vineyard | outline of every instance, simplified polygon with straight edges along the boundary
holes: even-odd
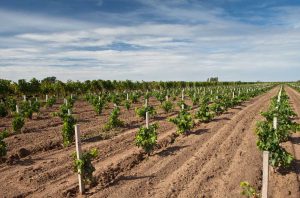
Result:
[[[82,194],[87,197],[262,197],[266,191],[268,197],[283,197],[300,198],[300,83],[253,83],[231,82],[144,82],[95,80],[82,82],[69,81],[64,83],[52,77],[40,81],[36,79],[13,82],[6,80],[0,80],[0,197],[76,197]],[[263,170],[267,163],[267,173]],[[263,154],[268,154],[263,160]]]

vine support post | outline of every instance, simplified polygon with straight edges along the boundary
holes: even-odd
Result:
[[[68,115],[71,115],[71,109],[68,109]]]
[[[166,97],[166,101],[170,100],[169,99],[167,94]]]
[[[48,95],[46,93],[46,99],[45,99],[47,103],[48,99]]]
[[[145,99],[145,107],[149,106],[148,105],[148,99]]]
[[[146,127],[148,130],[149,126],[149,112],[147,110],[146,115]]]
[[[81,145],[80,134],[80,129],[79,124],[76,124],[75,127],[75,138],[76,150],[77,160],[80,160],[82,155]],[[82,175],[79,169],[78,171],[79,188],[79,190],[80,194],[84,194],[85,188],[84,190],[84,185]]]
[[[278,110],[278,106],[281,99],[282,87],[282,85],[278,94],[277,101],[278,105],[277,103],[276,109]],[[273,119],[273,127],[276,131],[277,127],[277,119],[276,115]]]
[[[276,131],[277,127],[277,117],[274,117],[273,120],[273,127]]]
[[[19,113],[19,108],[17,104],[16,107],[16,113]]]
[[[23,95],[23,101],[26,101],[26,95]]]
[[[129,96],[127,92],[126,98],[127,102],[129,100]]]
[[[182,91],[182,97],[181,98],[183,102],[184,99],[184,88]]]
[[[262,183],[263,181],[262,186],[262,198],[267,198],[268,196],[268,187],[269,171],[269,152],[267,151],[263,151],[263,178]]]
[[[282,85],[278,94],[277,103],[279,103],[281,98],[282,89]]]

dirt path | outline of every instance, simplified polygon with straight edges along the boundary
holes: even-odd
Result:
[[[256,147],[256,139],[253,131],[255,126],[256,121],[260,118],[259,111],[267,109],[271,97],[277,93],[278,89],[273,90],[246,103],[239,108],[229,110],[227,114],[223,115],[214,122],[203,124],[196,129],[196,132],[186,137],[181,137],[171,146],[156,153],[156,155],[144,161],[133,168],[120,174],[114,184],[107,188],[96,187],[89,192],[92,197],[240,197],[240,189],[239,185],[240,181],[248,181],[258,187],[261,175],[261,167],[262,163],[261,154]]]
[[[295,112],[296,112],[297,116],[295,120],[298,123],[300,123],[300,93],[295,90],[290,88],[291,87],[287,87],[286,90],[289,96]],[[298,182],[300,182],[300,131],[292,135],[291,142],[293,143],[294,155],[296,159],[297,170]]]

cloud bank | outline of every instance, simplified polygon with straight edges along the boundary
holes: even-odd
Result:
[[[115,13],[102,10],[89,13],[83,17],[56,16],[4,9],[0,9],[0,78],[16,80],[22,78],[28,79],[34,77],[43,78],[49,76],[55,76],[63,80],[112,79],[123,80],[127,79],[136,80],[178,80],[201,81],[211,76],[218,76],[222,80],[236,80],[251,81],[262,80],[266,81],[285,80],[299,80],[300,68],[300,7],[294,6],[276,6],[265,8],[270,16],[264,18],[258,13],[249,11],[248,17],[232,15],[224,8],[179,0],[177,1],[138,1],[140,8],[123,13]],[[109,1],[95,1],[99,7],[105,6]]]

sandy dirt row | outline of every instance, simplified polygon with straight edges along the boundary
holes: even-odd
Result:
[[[240,195],[239,182],[243,180],[249,181],[259,187],[261,164],[261,156],[255,145],[255,137],[253,132],[256,120],[260,118],[259,112],[267,108],[271,97],[275,95],[278,89],[274,89],[268,93],[250,100],[241,106],[235,108],[216,118],[212,122],[198,125],[189,136],[174,136],[175,127],[164,120],[160,120],[159,145],[154,155],[147,158],[143,151],[134,145],[135,129],[128,130],[108,140],[84,142],[83,149],[87,149],[95,147],[100,150],[100,156],[94,163],[96,169],[95,176],[97,177],[98,185],[88,190],[87,195],[97,197],[170,197],[174,196],[185,197],[205,196],[209,197],[215,194],[224,197],[224,191],[229,195]],[[76,195],[77,185],[77,178],[72,169],[72,161],[70,156],[74,151],[74,145],[68,148],[53,150],[35,154],[22,159],[20,163],[13,166],[5,166],[0,168],[1,173],[3,176],[0,180],[1,189],[3,189],[3,195],[9,196],[16,196],[43,197],[47,196],[56,197],[72,196]]]
[[[9,158],[13,160],[17,154],[19,158],[27,155],[54,149],[62,149],[62,139],[61,132],[63,123],[59,117],[52,116],[51,113],[59,111],[59,107],[62,101],[59,101],[59,103],[50,108],[41,108],[41,111],[39,115],[34,115],[32,120],[27,119],[22,133],[13,135],[5,139],[7,145]],[[87,139],[99,139],[108,138],[119,133],[121,133],[129,129],[136,128],[144,124],[142,120],[136,117],[134,109],[135,107],[139,107],[143,105],[143,103],[134,104],[132,108],[128,111],[122,107],[120,119],[124,121],[125,125],[126,126],[109,132],[102,132],[102,128],[107,121],[112,108],[111,103],[108,109],[104,109],[104,112],[100,116],[96,114],[92,106],[85,101],[79,100],[75,102],[73,113],[78,122],[84,129],[82,135]],[[0,131],[6,128],[11,130],[12,117],[6,117],[0,120]],[[158,110],[157,120],[166,118],[167,117],[158,106],[159,102],[152,98],[148,103],[155,106]],[[27,153],[20,154],[20,149],[26,149]]]
[[[134,145],[134,138],[137,128],[127,129],[112,138],[104,140],[92,139],[83,142],[83,149],[98,148],[101,154],[93,163],[96,169],[95,174],[97,181],[97,186],[87,188],[86,197],[217,197],[241,197],[239,183],[243,181],[248,181],[257,189],[261,188],[262,153],[256,148],[255,125],[257,121],[263,119],[259,112],[267,110],[270,103],[270,98],[277,95],[278,87],[265,94],[256,97],[238,107],[229,110],[209,123],[202,123],[196,126],[188,136],[175,136],[175,126],[166,121],[163,117],[159,119],[159,134],[158,145],[153,155],[149,157],[140,149]],[[71,154],[75,151],[74,144],[68,148],[58,148],[34,153],[21,159],[17,164],[9,166],[5,165],[0,166],[1,176],[0,180],[0,197],[59,197],[78,196],[77,176],[73,173]],[[285,174],[271,173],[270,190],[271,197],[299,197],[299,138],[296,133],[285,146],[295,154],[296,160],[291,171]],[[292,104],[299,116],[300,114],[299,93],[287,87],[286,89],[291,99]],[[94,121],[85,126],[84,132],[93,130]],[[86,112],[87,116],[93,112],[87,104],[87,109],[80,113]],[[93,116],[84,118],[80,115],[81,119],[91,120]]]
[[[90,191],[92,197],[240,197],[240,190],[239,183],[242,181],[248,181],[258,188],[261,186],[260,181],[262,160],[261,154],[256,147],[256,140],[254,132],[256,121],[261,118],[259,112],[268,108],[269,102],[271,97],[276,95],[278,89],[274,89],[268,93],[253,99],[241,106],[230,110],[212,122],[207,124],[202,124],[196,128],[194,133],[186,137],[180,137],[170,146],[157,152],[155,156],[143,161],[131,169],[120,174],[115,183],[107,188],[96,187]]]
[[[25,195],[37,189],[43,189],[43,185],[47,185],[49,181],[53,182],[57,179],[64,178],[66,174],[73,175],[72,170],[72,159],[69,157],[74,150],[74,145],[69,148],[54,148],[50,150],[45,150],[41,152],[33,153],[17,161],[17,163],[11,166],[7,166],[3,163],[0,167],[0,170],[3,171],[3,177],[5,171],[10,173],[2,179],[6,180],[10,180],[12,185],[4,185],[3,190],[8,189],[6,190],[13,194],[8,194],[9,196],[18,195]],[[100,158],[97,160],[99,161],[124,151],[128,144],[132,144],[137,128],[129,129],[124,128],[122,134],[114,139],[110,140],[99,141],[97,138],[93,138],[83,141],[84,149],[86,144],[88,148],[93,147],[97,147],[101,152]],[[80,120],[85,116],[79,111],[90,111],[89,114],[96,118],[89,121],[88,125],[81,125],[82,133],[85,134],[89,131],[93,130],[96,127],[100,128],[104,123],[103,119],[101,125],[97,125],[95,120],[100,118],[93,111],[89,104],[87,104],[77,112],[76,109],[76,104],[74,114],[76,115],[80,115]],[[169,132],[166,134],[172,134],[174,131],[174,126],[163,118],[168,116],[158,111],[159,116],[155,117],[160,125],[160,133]],[[29,133],[25,133],[24,136],[28,141],[25,143],[30,144],[35,148],[37,147],[37,139],[31,139],[27,137]],[[47,132],[46,135],[44,130],[39,133],[34,133],[38,137],[42,136],[44,141],[53,141],[50,136],[47,139]],[[131,111],[131,119],[137,119],[133,109]],[[20,181],[21,186],[14,186],[16,180]],[[12,139],[17,139],[13,136],[19,136],[24,134],[20,134],[8,137]],[[17,145],[10,144],[10,140],[8,139],[9,148]],[[50,127],[48,134],[53,133],[53,129]],[[139,125],[144,124],[143,121],[139,121]],[[77,103],[77,108],[79,108],[81,104]],[[130,117],[128,111],[126,116]],[[62,126],[57,126],[58,130]],[[86,119],[91,119],[91,117],[87,117]],[[90,109],[88,110],[81,110],[83,109]],[[56,135],[60,137],[60,134]]]

